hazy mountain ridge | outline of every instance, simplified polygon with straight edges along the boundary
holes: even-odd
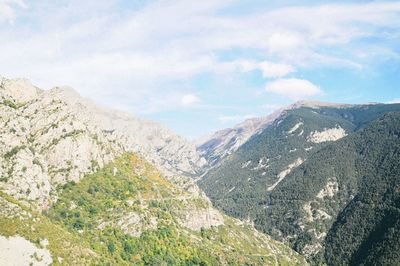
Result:
[[[208,161],[211,166],[216,165],[219,161],[235,151],[243,144],[254,135],[258,133],[262,129],[282,114],[278,112],[266,118],[259,118],[249,119],[238,125],[233,128],[218,131],[197,141],[197,145],[200,152]]]
[[[233,153],[254,136],[260,133],[267,127],[276,121],[284,118],[288,111],[302,107],[317,108],[325,107],[346,108],[353,106],[349,104],[341,104],[313,101],[298,101],[298,102],[278,110],[265,117],[261,117],[248,119],[232,128],[224,129],[203,137],[199,139],[195,142],[199,151],[208,161],[209,165],[213,166],[227,156]]]

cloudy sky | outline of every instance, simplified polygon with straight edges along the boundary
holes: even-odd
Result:
[[[193,138],[218,129],[229,127],[249,117],[265,115],[280,107],[301,99],[310,99],[348,103],[381,102],[400,102],[400,1],[333,1],[302,0],[298,1],[252,0],[179,0],[167,1],[129,0],[64,0],[0,0],[0,75],[11,78],[25,77],[44,90],[59,85],[70,85],[83,95],[103,105],[128,111],[136,115],[160,121],[184,136]]]

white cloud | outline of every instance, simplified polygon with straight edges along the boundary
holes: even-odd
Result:
[[[23,0],[0,0],[0,22],[5,21],[12,23],[15,21],[16,17],[16,8],[27,8],[27,6]]]
[[[196,2],[179,0],[175,1],[155,1],[133,11],[116,7],[118,1],[98,0],[85,1],[71,0],[61,8],[53,1],[29,1],[29,13],[25,19],[33,24],[0,28],[0,73],[11,77],[20,76],[29,78],[42,88],[60,84],[70,84],[86,95],[101,101],[104,95],[118,95],[108,98],[106,102],[119,102],[122,94],[136,113],[145,109],[158,112],[173,106],[183,106],[181,96],[186,93],[187,83],[198,74],[213,73],[218,79],[237,78],[238,67],[235,62],[220,59],[219,53],[237,48],[256,53],[260,58],[249,57],[244,54],[234,59],[250,63],[242,68],[259,69],[265,77],[281,78],[295,71],[300,72],[302,68],[317,68],[323,66],[348,67],[360,69],[362,63],[359,55],[366,51],[371,55],[367,59],[372,62],[383,54],[390,56],[397,55],[389,45],[385,50],[379,42],[372,48],[367,44],[361,49],[352,49],[351,43],[371,36],[379,40],[391,38],[390,33],[397,33],[400,22],[400,2],[378,2],[354,4],[337,4],[288,7],[273,9],[263,8],[258,11],[237,16],[217,11],[236,4],[236,0],[205,0]],[[0,20],[13,21],[21,15],[17,12],[26,5],[20,0],[0,0]],[[165,88],[178,82],[183,85],[174,87],[175,93],[169,100],[170,91],[164,92]],[[163,98],[168,98],[168,104],[162,104]],[[153,108],[142,108],[149,105]]]
[[[302,40],[300,36],[294,33],[274,33],[268,38],[267,47],[269,53],[273,54],[277,54],[290,52],[296,50],[305,46],[305,44],[304,40]]]
[[[190,106],[200,103],[201,101],[199,97],[195,95],[191,94],[187,94],[183,96],[182,95],[181,102],[184,106]]]
[[[281,96],[296,100],[320,95],[323,93],[319,87],[307,80],[292,78],[287,79],[279,79],[269,83],[266,86],[266,91],[272,93],[277,94]]]
[[[260,63],[260,68],[262,71],[264,77],[273,78],[277,78],[285,76],[289,74],[290,73],[294,72],[294,68],[290,65],[286,64],[281,64],[264,61],[265,62]]]
[[[252,70],[259,69],[262,73],[264,78],[278,78],[283,77],[295,71],[294,67],[288,64],[281,63],[277,63],[266,61],[257,62],[253,61],[245,60],[240,60],[235,63],[239,66],[239,67],[241,71],[247,72]]]

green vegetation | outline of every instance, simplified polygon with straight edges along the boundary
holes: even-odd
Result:
[[[151,203],[150,199],[156,199],[160,193],[166,196],[174,196],[168,191],[162,191],[173,186],[161,177],[151,166],[143,163],[135,156],[127,154],[98,172],[88,176],[76,184],[72,182],[65,185],[61,188],[60,198],[56,205],[48,213],[49,217],[61,223],[71,231],[78,232],[92,244],[91,246],[94,251],[102,256],[101,261],[105,264],[125,264],[134,263],[155,264],[159,261],[164,261],[170,264],[198,264],[202,262],[216,262],[215,258],[210,261],[208,254],[193,247],[187,234],[182,234],[170,223],[175,222],[168,210],[169,205],[165,202],[159,205]],[[138,237],[131,236],[117,227],[107,226],[102,230],[98,229],[101,223],[113,222],[115,217],[122,212],[127,214],[131,212],[159,218],[158,226],[152,230],[146,230]],[[142,210],[140,205],[139,194],[149,203],[148,210]],[[114,176],[114,169],[118,169],[118,175]],[[136,172],[143,172],[144,176],[139,176]],[[127,201],[132,201],[132,205],[128,205]]]
[[[330,265],[392,265],[400,260],[399,243],[395,236],[399,234],[399,159],[399,141],[400,113],[391,111],[400,109],[400,105],[373,105],[364,107],[346,108],[322,108],[313,110],[305,108],[290,111],[283,121],[268,128],[252,139],[205,176],[199,183],[217,207],[231,215],[245,219],[249,218],[254,221],[257,228],[279,240],[285,240],[297,251],[307,253],[313,245],[320,243],[323,247],[318,249],[316,254],[311,252],[311,259],[316,263],[326,262]],[[334,127],[338,124],[349,133],[356,132],[334,143],[313,144],[313,149],[305,151],[310,145],[305,138],[311,131]],[[290,173],[271,192],[265,189],[276,181],[276,176],[289,164],[297,159],[301,158],[306,161]],[[327,197],[317,197],[318,193],[324,189],[328,182],[336,184],[338,191]],[[300,121],[304,123],[302,136],[298,131],[287,137],[287,131]],[[260,158],[269,158],[267,169],[255,169]],[[323,233],[328,233],[326,240],[316,238]],[[252,161],[248,167],[243,167],[247,161]],[[322,217],[321,213],[327,213],[326,219]]]
[[[7,236],[11,236],[18,235],[22,236],[40,247],[40,241],[44,239],[48,239],[49,243],[48,248],[52,255],[54,264],[57,265],[61,264],[66,265],[80,265],[84,264],[89,265],[99,264],[98,256],[89,247],[88,243],[77,234],[69,232],[61,226],[54,223],[46,217],[36,212],[32,211],[26,206],[21,204],[16,200],[10,196],[0,191],[0,206],[2,210],[0,213],[4,212],[8,205],[17,207],[18,213],[14,208],[12,217],[0,215],[0,235]],[[58,258],[63,258],[62,263],[59,262]]]
[[[396,218],[400,210],[398,200],[399,195],[395,192],[400,183],[398,177],[400,171],[398,162],[400,149],[399,135],[400,125],[400,113],[388,113],[381,119],[372,123],[364,129],[350,136],[328,146],[313,155],[300,167],[291,173],[289,177],[284,180],[280,186],[269,195],[267,203],[269,207],[265,210],[264,214],[257,217],[257,223],[266,233],[277,229],[285,235],[298,235],[290,242],[296,250],[302,250],[306,245],[310,245],[316,242],[315,235],[307,231],[303,231],[299,226],[299,222],[303,223],[307,228],[314,229],[318,232],[329,232],[325,242],[325,256],[323,250],[313,258],[320,262],[325,261],[330,265],[372,265],[391,265],[400,259],[399,244],[396,236],[400,233]],[[311,202],[314,210],[322,210],[339,219],[317,219],[309,222],[305,217],[304,205]],[[330,179],[334,179],[338,184],[339,191],[334,196],[321,199],[315,197],[324,187]],[[285,217],[287,221],[283,222],[281,217]]]
[[[17,146],[15,147],[14,147],[9,151],[6,153],[5,152],[4,158],[8,160],[12,158],[14,156],[21,150],[25,149],[27,147],[25,146]]]
[[[18,106],[13,101],[6,99],[4,99],[3,102],[4,105],[14,109],[18,109]]]
[[[400,113],[393,113],[385,116],[339,146],[338,149],[350,141],[354,141],[357,155],[355,167],[357,182],[357,192],[353,199],[339,215],[327,237],[325,257],[332,265],[341,265],[345,264],[356,265],[397,265],[400,260],[400,243],[398,238],[400,234],[400,181],[399,177],[400,171]]]
[[[163,177],[154,167],[132,154],[125,154],[95,173],[87,175],[77,183],[69,182],[58,188],[59,200],[43,215],[36,213],[6,194],[0,194],[0,198],[20,207],[19,215],[23,218],[0,216],[0,235],[20,235],[35,243],[40,243],[40,239],[49,239],[49,247],[55,264],[76,265],[244,265],[261,265],[278,263],[282,265],[302,265],[306,262],[288,247],[256,232],[252,227],[240,224],[225,216],[225,225],[202,230],[198,232],[183,227],[180,221],[188,210],[209,208],[209,204],[201,198],[194,196]]]
[[[336,117],[322,114],[323,109],[318,113],[309,108],[302,108],[289,111],[285,118],[278,124],[277,123],[267,128],[260,134],[255,136],[241,147],[233,154],[229,156],[217,167],[213,169],[199,182],[199,186],[204,190],[216,206],[224,210],[228,214],[243,219],[249,218],[254,219],[263,211],[269,193],[266,188],[272,186],[276,181],[278,174],[290,164],[300,158],[305,159],[326,145],[327,143],[315,144],[307,142],[307,136],[314,131],[321,131],[325,128],[332,128],[339,125],[348,132],[355,129],[356,125],[340,117]],[[295,132],[289,136],[288,132],[298,123],[304,124]],[[261,159],[264,160],[260,163],[266,167],[258,167]],[[312,146],[312,150],[305,150]],[[246,167],[244,166],[249,162],[251,163]]]

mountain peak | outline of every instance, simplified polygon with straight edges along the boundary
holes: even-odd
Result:
[[[0,93],[3,97],[8,98],[18,103],[25,103],[30,101],[35,98],[40,90],[36,87],[29,81],[27,79],[19,78],[13,79],[9,79],[0,76]]]
[[[46,92],[50,98],[57,98],[71,104],[80,103],[82,103],[86,105],[90,103],[91,103],[91,101],[81,96],[78,91],[73,88],[69,86],[56,86]]]
[[[69,86],[57,86],[53,88],[52,87],[51,91],[62,94],[67,95],[74,97],[81,97],[79,93],[73,88]]]
[[[344,108],[350,107],[354,105],[348,104],[335,103],[319,101],[307,100],[300,100],[291,105],[290,105],[288,109],[294,109],[302,107],[316,108],[325,107]]]

